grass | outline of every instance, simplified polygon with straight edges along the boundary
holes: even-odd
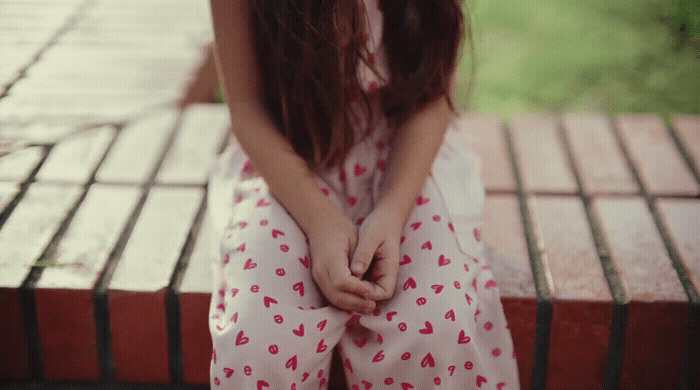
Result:
[[[471,57],[466,44],[459,71],[458,104],[473,111],[497,113],[507,118],[516,112],[549,111],[601,111],[613,114],[625,112],[655,112],[666,118],[673,113],[700,113],[700,60],[697,49],[690,44],[700,36],[700,31],[689,31],[688,27],[697,28],[697,9],[688,17],[687,4],[697,0],[604,0],[590,1],[572,0],[540,1],[508,0],[493,1],[470,0],[470,6],[476,50],[476,69],[473,91],[468,93]],[[684,16],[692,24],[686,24],[684,35],[673,33]]]

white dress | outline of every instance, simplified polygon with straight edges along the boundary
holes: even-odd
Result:
[[[481,231],[484,191],[480,176],[479,157],[467,148],[462,135],[451,125],[430,174],[403,231],[401,249],[401,263],[394,298],[380,302],[371,314],[348,313],[327,304],[310,275],[307,239],[289,214],[269,192],[265,181],[258,176],[234,140],[220,157],[209,181],[208,212],[219,240],[217,261],[213,263],[214,282],[209,321],[214,348],[211,365],[211,388],[244,389],[326,389],[333,346],[340,350],[349,389],[519,389],[513,346],[493,276],[484,260]],[[382,190],[382,177],[388,155],[389,130],[385,116],[375,116],[370,136],[359,139],[343,166],[326,170],[316,177],[324,191],[351,220],[360,224],[377,202]],[[370,32],[369,48],[383,70],[383,54],[379,47],[382,17],[376,0],[366,0]],[[358,69],[365,89],[374,90],[382,78],[362,67]]]

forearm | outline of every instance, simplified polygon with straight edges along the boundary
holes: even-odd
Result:
[[[332,215],[335,206],[331,202],[322,192],[305,162],[294,151],[290,143],[277,129],[261,106],[261,94],[259,74],[255,53],[252,23],[252,0],[212,0],[211,5],[215,40],[214,45],[215,60],[218,74],[230,113],[233,133],[256,169],[266,181],[270,190],[288,210],[306,232],[318,215]]]
[[[398,218],[398,222],[403,226],[416,203],[416,199],[419,195],[442,143],[447,128],[453,119],[454,114],[448,105],[446,98],[441,98],[429,104],[406,121],[397,131],[389,159],[384,188],[378,207],[386,207],[392,209],[392,214]]]
[[[230,109],[234,120],[233,130],[241,146],[250,159],[257,172],[264,178],[270,190],[286,208],[305,232],[309,230],[319,216],[330,216],[339,211],[327,196],[323,194],[315,177],[305,162],[293,149],[290,143],[274,126],[260,108],[242,107],[234,107]]]

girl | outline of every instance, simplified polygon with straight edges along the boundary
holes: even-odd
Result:
[[[481,259],[480,223],[483,195],[476,157],[466,149],[452,125],[456,61],[464,24],[459,0],[211,0],[217,67],[231,117],[235,139],[221,158],[210,180],[209,210],[220,240],[220,256],[214,265],[215,286],[209,317],[214,350],[211,365],[212,388],[243,389],[326,389],[332,352],[337,346],[350,389],[519,388],[513,348],[492,275]]]

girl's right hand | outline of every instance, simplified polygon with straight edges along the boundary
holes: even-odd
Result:
[[[338,210],[332,215],[323,215],[321,220],[313,224],[306,232],[309,241],[312,275],[316,283],[329,302],[340,309],[361,312],[370,312],[375,308],[376,302],[368,298],[373,290],[372,283],[362,280],[351,273],[349,266],[351,257],[357,243],[357,230],[354,224]]]

